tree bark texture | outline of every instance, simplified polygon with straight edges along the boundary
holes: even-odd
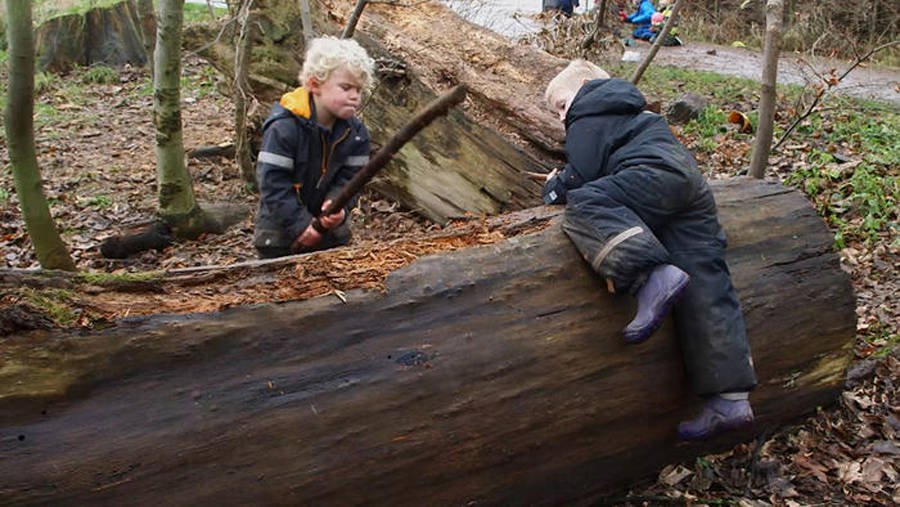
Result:
[[[38,333],[2,339],[4,365],[0,370],[0,503],[210,505],[215,504],[342,505],[589,504],[607,490],[655,473],[664,464],[721,450],[752,437],[752,432],[730,434],[710,443],[676,444],[673,427],[700,407],[689,392],[670,320],[645,345],[624,346],[620,332],[635,310],[630,298],[610,295],[555,222],[538,232],[490,245],[422,258],[388,277],[386,292],[349,291],[345,302],[330,296],[300,302],[237,308],[219,314],[144,318],[123,322],[109,330],[77,337]],[[832,237],[804,197],[775,183],[748,179],[715,182],[714,190],[731,244],[726,255],[744,310],[760,383],[752,398],[757,416],[755,433],[783,425],[834,401],[841,389],[855,331],[854,296],[831,245]]]
[[[154,54],[154,124],[156,128],[156,164],[157,170],[158,212],[163,221],[170,225],[176,237],[194,238],[207,229],[204,214],[197,204],[193,191],[192,180],[185,163],[180,101],[181,57],[181,36],[184,0],[161,0],[158,5],[156,48]]]
[[[7,103],[4,112],[5,133],[15,186],[26,228],[40,265],[45,269],[76,270],[75,266],[57,230],[42,188],[42,181],[37,161],[34,140],[33,114],[34,110],[34,75],[35,61],[31,3],[13,0],[6,0],[5,4],[8,45],[8,62],[9,74]]]
[[[104,64],[112,66],[121,66],[127,64],[142,66],[148,62],[148,54],[145,48],[144,30],[147,26],[137,5],[132,0],[128,0],[105,7],[93,8],[82,14],[73,14],[56,17],[42,24],[37,30],[37,50],[40,68],[53,72],[67,72],[77,65],[88,66],[95,64]]]
[[[752,154],[749,173],[752,177],[762,178],[768,165],[768,160],[772,143],[774,128],[774,115],[776,99],[777,71],[784,6],[783,0],[769,0],[766,5],[766,31],[764,43],[763,68],[761,79],[761,86],[757,132]]]

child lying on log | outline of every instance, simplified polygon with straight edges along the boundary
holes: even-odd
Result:
[[[675,138],[664,118],[644,110],[645,99],[634,85],[621,79],[612,79],[600,68],[584,60],[575,60],[549,82],[544,97],[566,126],[566,167],[548,175],[543,192],[545,204],[567,204],[563,228],[593,270],[606,279],[611,292],[632,294],[637,300],[637,314],[624,330],[625,343],[637,345],[647,340],[660,326],[672,307],[687,373],[695,392],[707,401],[698,417],[680,423],[676,432],[681,440],[698,440],[752,424],[753,414],[748,398],[756,379],[741,309],[724,257],[726,240],[718,220],[715,200],[691,153]]]

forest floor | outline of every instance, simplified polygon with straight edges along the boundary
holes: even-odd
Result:
[[[785,428],[719,455],[707,456],[690,463],[673,464],[660,471],[657,481],[623,493],[609,502],[617,504],[863,505],[900,503],[900,349],[896,345],[900,299],[900,264],[896,239],[887,234],[879,242],[850,244],[841,252],[842,266],[851,276],[857,294],[860,335],[844,392],[834,407],[825,408],[795,426]],[[187,158],[199,201],[224,202],[245,206],[247,217],[220,235],[210,235],[122,260],[104,259],[97,248],[104,238],[153,219],[156,205],[154,130],[151,121],[152,99],[144,70],[126,69],[110,79],[81,71],[64,78],[43,76],[37,106],[36,142],[39,162],[54,217],[79,269],[90,272],[131,273],[231,264],[257,259],[251,243],[256,196],[247,189],[234,162],[227,157]],[[183,118],[186,150],[231,141],[232,103],[216,91],[217,76],[200,61],[188,59],[184,67]],[[420,236],[444,229],[374,194],[366,192],[352,216],[356,248],[367,248]],[[0,175],[0,265],[7,270],[38,267],[23,224],[10,170],[4,170]],[[740,172],[736,164],[746,162],[747,146],[725,137],[714,152],[698,156],[711,177],[730,176]],[[73,325],[89,325],[96,320],[114,320],[124,315],[118,302],[94,300]],[[2,305],[40,305],[25,292],[5,290],[0,296]],[[164,297],[146,311],[210,311],[199,300],[195,306],[165,307]],[[210,286],[210,298],[228,307],[227,293]],[[677,130],[690,148],[700,141],[696,135]],[[9,160],[4,138],[0,150],[0,164],[8,168]],[[871,328],[886,328],[883,340],[872,342]],[[472,242],[489,240],[472,234]]]

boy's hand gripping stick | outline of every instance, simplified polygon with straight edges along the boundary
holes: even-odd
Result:
[[[382,169],[402,147],[407,142],[425,127],[438,117],[446,114],[450,108],[462,102],[466,96],[466,88],[462,85],[457,85],[434,100],[408,122],[379,150],[370,159],[341,190],[341,191],[322,212],[321,215],[330,215],[336,213],[350,201],[354,195]],[[328,231],[321,224],[318,217],[314,217],[311,224],[317,231],[323,234]],[[300,250],[300,243],[296,239],[291,246],[292,253]]]

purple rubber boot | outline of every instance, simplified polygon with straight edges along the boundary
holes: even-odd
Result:
[[[701,412],[696,418],[681,422],[678,427],[678,438],[685,441],[694,440],[703,440],[724,432],[749,427],[753,422],[754,418],[752,409],[748,400],[729,400],[715,395],[706,402]]]
[[[626,344],[638,344],[643,342],[651,336],[661,325],[670,308],[688,285],[690,278],[688,274],[676,266],[669,264],[665,264],[655,267],[643,285],[637,292],[637,310],[636,315],[623,331]]]

